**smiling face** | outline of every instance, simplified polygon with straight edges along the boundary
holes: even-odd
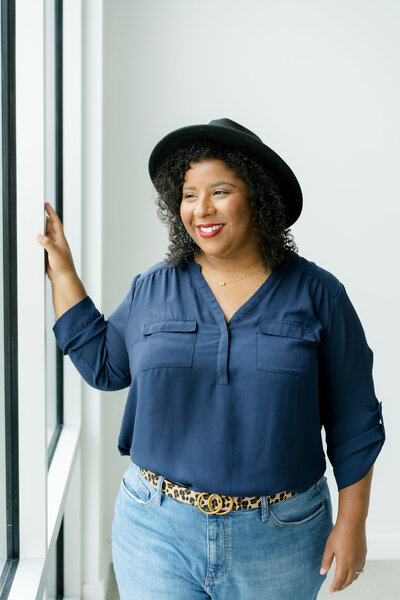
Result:
[[[245,182],[241,179],[222,161],[218,159],[208,159],[193,163],[186,172],[183,185],[180,213],[184,226],[189,234],[206,255],[235,260],[243,257],[256,259],[260,257],[260,251],[257,238],[251,218],[252,210]],[[223,225],[213,232],[202,231],[199,226]]]

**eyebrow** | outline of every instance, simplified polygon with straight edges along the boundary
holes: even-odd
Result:
[[[224,181],[220,181],[215,183],[214,183],[209,187],[215,187],[219,185],[224,184],[230,185],[236,188],[237,186],[229,182]],[[184,185],[183,190],[195,190],[196,188],[192,186],[185,186]]]

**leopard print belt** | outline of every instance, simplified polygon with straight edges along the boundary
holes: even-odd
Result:
[[[207,514],[225,514],[231,511],[256,508],[261,507],[261,496],[255,496],[246,497],[236,496],[228,496],[205,492],[198,492],[170,480],[164,478],[162,485],[161,491],[165,494],[179,501],[196,506],[203,512]],[[267,496],[268,504],[274,504],[297,494],[296,492],[288,491],[283,491],[278,493]],[[140,472],[150,484],[157,488],[158,475],[146,469],[139,467]],[[205,510],[207,506],[209,510]]]

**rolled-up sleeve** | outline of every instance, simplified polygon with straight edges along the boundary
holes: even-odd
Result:
[[[129,386],[131,382],[131,377],[128,354],[125,342],[125,333],[135,290],[136,283],[140,273],[134,277],[128,292],[116,310],[105,320],[104,315],[98,311],[91,298],[87,296],[62,314],[54,324],[53,329],[57,343],[64,355],[68,354],[75,367],[89,385],[99,390],[110,391],[122,389]]]
[[[375,394],[372,371],[373,365],[373,352],[368,345],[362,324],[343,284],[332,301],[328,325],[321,338],[319,349],[319,396],[321,421],[325,431],[328,458],[333,468],[338,490],[358,482],[368,473],[381,450],[386,438],[382,412],[382,402],[379,402]]]

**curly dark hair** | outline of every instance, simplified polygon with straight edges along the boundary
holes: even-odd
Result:
[[[202,250],[187,232],[180,215],[180,208],[183,184],[186,171],[190,168],[190,163],[208,159],[220,159],[247,185],[250,202],[253,209],[252,218],[262,255],[262,260],[266,269],[274,270],[289,259],[298,249],[290,232],[285,226],[287,216],[281,188],[271,172],[254,157],[242,150],[227,147],[221,144],[207,141],[197,141],[181,147],[164,161],[157,172],[154,182],[158,194],[155,200],[157,207],[157,214],[161,221],[166,223],[169,231],[169,251],[163,260],[170,266],[174,265],[186,269],[186,260]]]

